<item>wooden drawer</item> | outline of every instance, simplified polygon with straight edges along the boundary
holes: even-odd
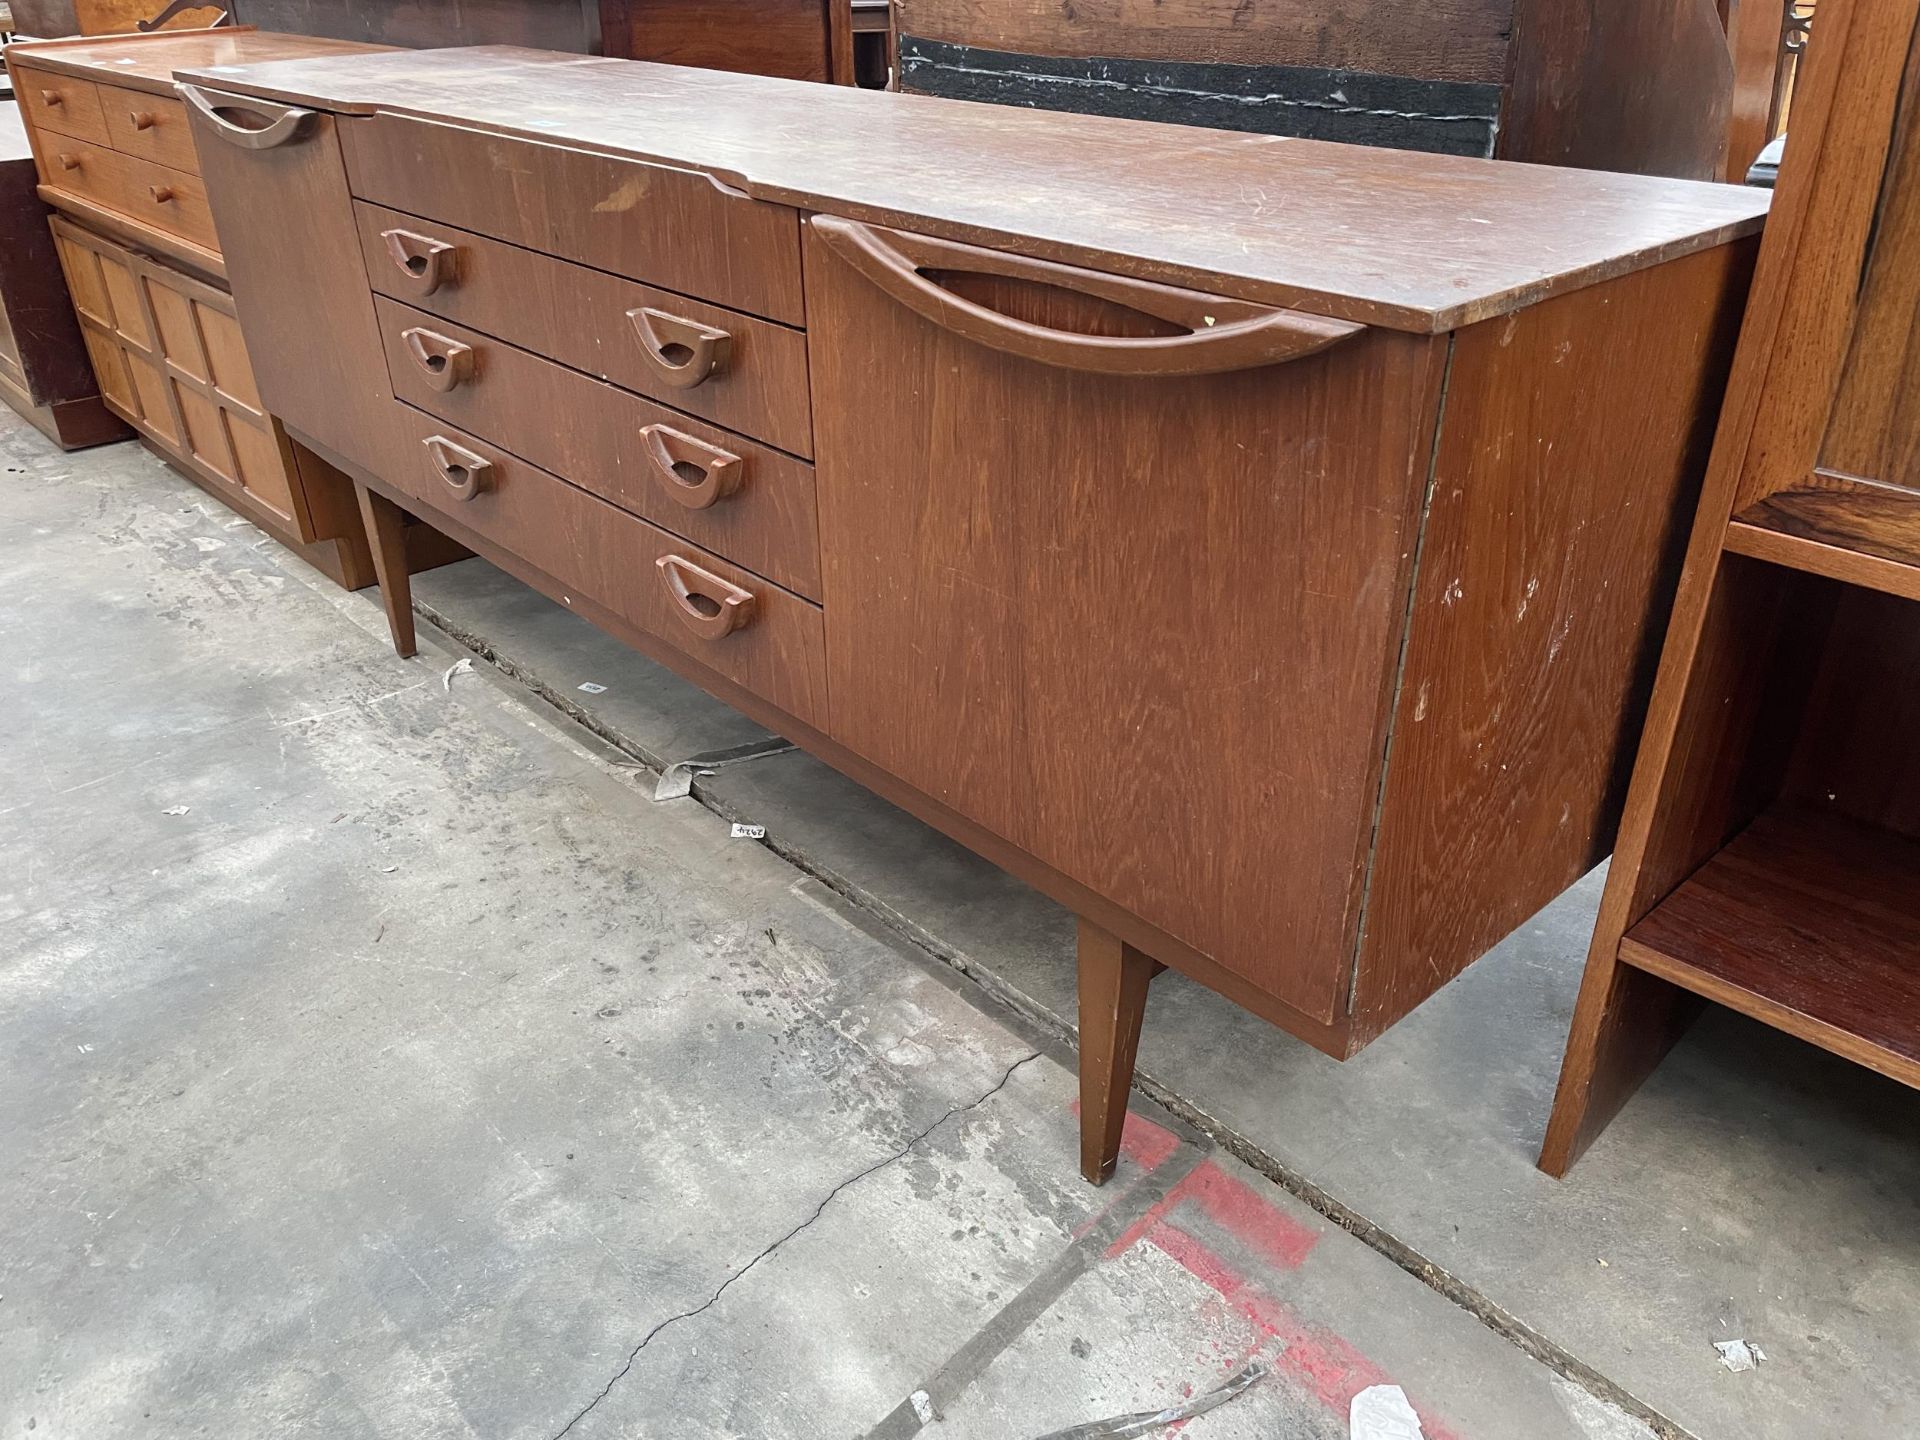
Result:
[[[97,89],[112,147],[124,153],[191,174],[199,175],[200,167],[184,106],[179,100],[138,91],[103,85]]]
[[[15,90],[30,125],[37,130],[49,131],[106,145],[110,138],[97,86],[87,81],[35,68],[20,66],[15,69]]]
[[[797,330],[646,286],[450,226],[360,202],[354,207],[367,271],[375,290],[799,455],[811,457],[812,447],[805,336]],[[724,349],[711,372],[689,386],[683,382],[700,368],[684,342],[695,340],[689,324],[724,337]],[[662,355],[643,335],[638,318],[648,311],[655,341],[677,346]]]
[[[476,540],[518,557],[556,581],[563,604],[577,593],[685,652],[696,661],[814,727],[825,722],[825,657],[822,615],[819,607],[433,416],[400,405],[399,449],[380,477],[430,508]],[[669,575],[676,571],[709,594],[696,618],[670,590]]]
[[[686,416],[474,331],[382,298],[376,303],[395,395],[811,599],[821,595],[812,465]]]
[[[219,250],[217,234],[200,177],[123,154],[104,146],[68,139],[49,145],[43,157],[43,174],[48,184],[116,211],[144,225],[175,235],[210,250]]]
[[[340,130],[351,189],[363,199],[794,325],[803,321],[797,212],[727,190],[705,174],[383,114],[342,120]]]

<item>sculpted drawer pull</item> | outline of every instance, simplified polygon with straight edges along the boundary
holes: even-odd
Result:
[[[457,284],[457,245],[414,232],[394,227],[381,233],[388,255],[411,291],[418,296],[431,295],[442,286]]]
[[[656,563],[664,583],[675,602],[676,612],[696,635],[708,640],[718,640],[748,624],[754,616],[755,598],[751,592],[717,576],[681,556],[669,554],[658,559]]]
[[[153,112],[135,110],[128,113],[130,121],[135,131],[144,131],[153,127],[157,122],[157,115]]]
[[[49,108],[58,107],[64,103],[64,95],[56,90],[41,90],[41,96],[44,104]]]
[[[409,353],[424,373],[427,383],[436,390],[444,392],[451,391],[472,373],[474,353],[470,346],[422,327],[412,327],[402,332],[401,337]]]
[[[270,149],[300,138],[314,117],[314,112],[269,101],[206,92],[193,85],[181,83],[174,90],[202,120],[211,133],[239,148],[261,150]]]
[[[173,187],[165,185],[153,185],[148,187],[150,195],[155,202],[164,204],[173,201],[176,197],[176,193]]]
[[[481,491],[491,486],[493,466],[492,462],[443,436],[434,435],[423,442],[435,472],[461,501],[471,500]]]
[[[649,458],[667,494],[690,509],[704,509],[737,490],[744,476],[744,463],[739,456],[663,424],[649,424],[640,430]]]
[[[70,171],[79,169],[82,164],[81,156],[62,152],[57,155],[58,162],[62,170]]]
[[[732,341],[729,333],[652,307],[642,307],[626,312],[642,343],[643,353],[661,380],[676,388],[691,388],[701,384],[728,361]]]

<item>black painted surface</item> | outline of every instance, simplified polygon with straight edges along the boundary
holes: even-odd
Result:
[[[1501,87],[1319,68],[1023,55],[902,35],[899,42],[901,88],[913,92],[1002,104],[1459,155],[1491,155],[1501,99]]]

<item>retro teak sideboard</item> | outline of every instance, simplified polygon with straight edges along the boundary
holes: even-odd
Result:
[[[1171,965],[1339,1057],[1375,1037],[1607,853],[1766,200],[1741,190],[989,107],[635,63],[474,48],[217,68],[180,76],[262,394],[288,428],[361,484],[382,557],[410,511],[1075,909],[1080,927],[1083,1170],[1103,1179],[1115,1156],[1149,978]],[[404,573],[381,572],[398,646],[413,647]]]

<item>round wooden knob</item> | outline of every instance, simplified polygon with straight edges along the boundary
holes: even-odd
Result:
[[[153,112],[134,111],[129,113],[131,122],[135,131],[144,131],[154,126],[157,118]]]
[[[173,187],[165,185],[155,185],[149,187],[150,194],[156,203],[169,203],[175,198],[175,191]]]

